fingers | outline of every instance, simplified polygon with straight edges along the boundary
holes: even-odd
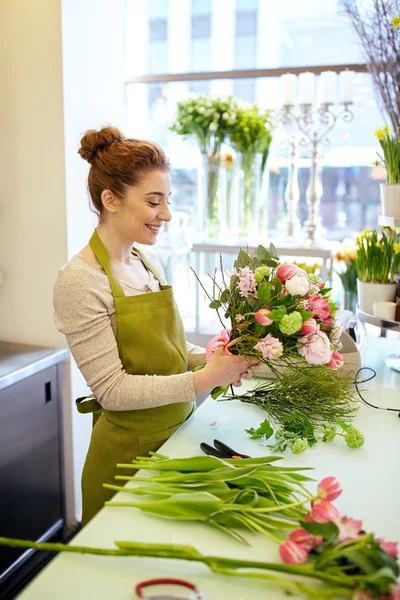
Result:
[[[252,379],[253,375],[251,372],[247,371],[241,374],[241,379],[249,380]]]
[[[242,383],[240,379],[239,380],[233,383],[232,385],[235,387],[241,387],[242,385]]]

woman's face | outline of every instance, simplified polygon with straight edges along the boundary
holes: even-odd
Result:
[[[139,185],[128,188],[126,196],[119,204],[118,210],[115,216],[118,220],[118,226],[125,239],[134,242],[147,245],[154,245],[163,223],[171,221],[171,214],[169,206],[169,197],[171,193],[171,181],[169,172],[161,170],[156,170],[144,174]]]

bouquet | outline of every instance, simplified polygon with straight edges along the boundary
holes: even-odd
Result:
[[[380,231],[367,229],[358,236],[356,240],[357,255],[356,262],[356,267],[359,280],[365,282],[382,283],[380,284],[392,283],[396,274],[400,272],[400,228],[381,227]]]
[[[376,161],[376,166],[380,165],[385,167],[387,172],[387,184],[395,184],[400,183],[400,138],[398,134],[391,136],[390,133],[390,127],[386,125],[380,129],[375,130],[375,134],[379,141],[382,150],[383,156],[378,153],[379,160]]]
[[[220,334],[212,338],[207,347],[207,360],[216,347],[222,347],[225,353],[257,358],[270,368],[278,381],[259,384],[255,389],[240,395],[227,396],[229,387],[213,389],[212,398],[238,399],[255,404],[268,411],[272,420],[282,424],[293,411],[299,412],[315,423],[324,420],[332,422],[337,418],[347,420],[353,416],[355,409],[355,393],[348,379],[337,374],[345,362],[340,352],[343,327],[335,318],[337,308],[330,298],[330,291],[319,276],[305,271],[293,264],[281,264],[273,244],[268,250],[260,245],[253,257],[241,249],[231,274],[226,273],[221,263],[221,275],[212,277],[214,290],[212,297],[198,279],[209,299],[211,308],[224,311],[224,317],[230,321],[230,328],[224,326]]]

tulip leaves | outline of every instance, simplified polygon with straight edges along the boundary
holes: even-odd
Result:
[[[298,520],[304,518],[306,511],[305,505],[309,502],[310,496],[305,490],[302,483],[311,479],[299,472],[306,469],[281,468],[271,465],[280,457],[270,456],[253,459],[221,459],[209,456],[174,459],[154,455],[151,459],[139,457],[130,464],[118,464],[119,469],[144,469],[151,474],[145,477],[143,470],[137,476],[117,475],[116,480],[132,480],[143,485],[132,487],[104,484],[106,488],[136,496],[138,500],[110,501],[105,505],[132,507],[159,516],[170,519],[199,521],[223,531],[243,543],[248,543],[237,529],[243,529],[253,532],[259,532],[279,542],[284,538],[282,531],[295,528]]]

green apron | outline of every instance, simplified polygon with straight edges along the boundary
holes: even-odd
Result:
[[[83,508],[82,523],[86,524],[114,494],[113,490],[104,489],[102,483],[115,483],[114,477],[117,473],[116,463],[129,463],[137,456],[143,456],[158,449],[184,422],[195,409],[195,401],[170,404],[149,409],[122,411],[104,410],[93,396],[77,399],[77,408],[80,413],[94,413],[94,424],[89,448],[82,474],[82,496]],[[92,250],[108,276],[115,304],[116,318],[116,337],[120,359],[126,372],[132,375],[151,375],[166,376],[186,372],[188,367],[186,340],[182,321],[173,294],[171,286],[161,285],[161,291],[125,297],[123,289],[113,272],[107,251],[95,230],[89,242]],[[159,276],[141,253],[135,249],[145,266],[160,281]]]

